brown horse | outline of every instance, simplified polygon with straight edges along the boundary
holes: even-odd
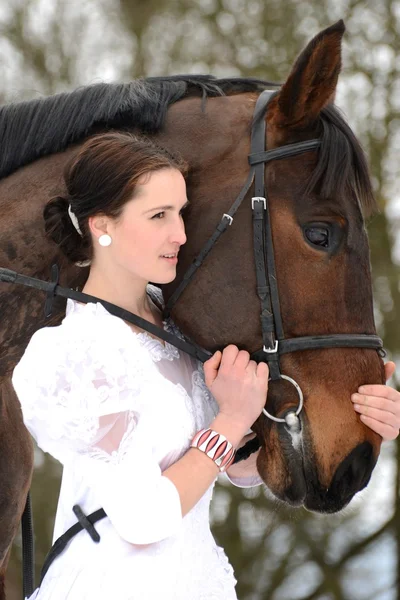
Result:
[[[88,271],[67,263],[43,234],[42,207],[51,196],[62,192],[61,174],[66,161],[83,139],[92,133],[109,128],[122,128],[146,133],[171,150],[180,152],[189,162],[188,193],[191,203],[186,219],[188,241],[182,252],[176,281],[163,289],[167,299],[242,187],[248,173],[249,140],[255,102],[267,83],[250,79],[218,80],[202,75],[147,79],[124,85],[101,84],[45,99],[1,108],[2,154],[0,161],[2,219],[0,225],[0,266],[48,280],[52,263],[60,264],[62,286],[81,287]],[[332,103],[340,70],[343,27],[342,21],[321,32],[302,52],[287,79],[269,105],[266,116],[268,149],[320,137],[321,148],[270,163],[265,172],[268,191],[283,325],[287,337],[345,333],[374,334],[374,328],[368,245],[363,218],[375,206],[363,152],[354,136]],[[261,443],[257,466],[270,491],[284,501],[326,513],[339,510],[368,482],[379,453],[381,438],[363,425],[353,410],[350,395],[363,383],[384,383],[383,363],[374,349],[316,349],[286,354],[281,361],[283,372],[296,380],[304,391],[305,407],[301,414],[302,437],[295,444],[286,429],[261,415],[253,427]],[[252,352],[262,346],[252,242],[250,196],[249,192],[225,235],[220,239],[173,310],[173,317],[182,330],[204,347],[214,351],[232,342]],[[9,383],[10,374],[34,331],[46,325],[58,324],[63,317],[64,303],[58,300],[51,320],[44,320],[42,292],[1,283],[0,288],[1,327],[0,334],[1,370],[0,470],[0,560],[4,562],[17,529],[31,477],[32,459],[30,440],[22,424],[18,402]],[[278,416],[297,404],[297,394],[286,382],[273,382],[268,397],[268,409]]]

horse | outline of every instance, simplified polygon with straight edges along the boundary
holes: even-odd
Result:
[[[60,284],[80,289],[88,271],[68,262],[45,236],[42,213],[48,198],[63,193],[62,173],[65,164],[87,137],[102,130],[121,129],[144,135],[173,152],[179,152],[189,164],[187,186],[190,205],[184,217],[188,241],[181,250],[175,281],[162,287],[167,304],[206,241],[241,190],[249,172],[250,133],[257,118],[266,127],[265,141],[269,151],[318,138],[320,146],[267,163],[265,174],[282,323],[287,338],[340,334],[375,335],[368,242],[363,219],[376,209],[366,160],[359,142],[335,106],[334,98],[341,66],[341,43],[345,28],[342,20],[318,33],[301,52],[284,83],[277,87],[266,109],[254,115],[257,99],[271,84],[262,80],[245,78],[219,79],[203,75],[154,77],[123,84],[97,84],[42,99],[7,105],[0,108],[2,151],[0,158],[0,191],[2,215],[0,226],[0,266],[48,280],[51,264],[60,265]],[[281,357],[281,370],[300,385],[305,405],[299,416],[301,430],[295,437],[285,423],[275,423],[262,413],[252,427],[261,446],[257,459],[257,470],[271,493],[288,504],[328,514],[342,509],[368,483],[380,452],[381,438],[360,422],[349,397],[361,384],[384,383],[383,359],[373,348],[322,348],[288,352]],[[172,309],[172,318],[185,334],[211,352],[233,343],[252,353],[263,346],[256,270],[253,262],[251,188],[224,235],[218,240]],[[56,298],[51,318],[44,318],[42,292],[5,283],[0,286],[1,419],[0,424],[0,465],[3,483],[0,490],[0,600],[5,598],[3,581],[7,557],[21,517],[32,474],[32,447],[9,376],[32,335],[40,327],[59,324],[64,315],[65,303]],[[267,402],[268,411],[280,418],[299,404],[297,391],[288,381],[271,381]]]

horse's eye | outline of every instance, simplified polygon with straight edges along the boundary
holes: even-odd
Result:
[[[308,226],[304,228],[304,234],[307,240],[313,245],[324,248],[328,248],[330,240],[329,231],[329,227],[319,226]]]

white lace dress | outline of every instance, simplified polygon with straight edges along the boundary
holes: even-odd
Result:
[[[12,381],[22,407],[24,422],[40,447],[60,461],[64,466],[53,541],[77,521],[71,507],[78,503],[86,515],[102,507],[108,516],[94,525],[102,540],[95,544],[85,530],[77,534],[64,551],[52,564],[40,588],[30,597],[39,600],[182,600],[236,600],[234,573],[223,550],[216,545],[209,526],[209,509],[213,485],[188,514],[182,519],[178,490],[162,472],[186,453],[195,432],[209,425],[217,412],[217,404],[205,386],[201,364],[169,344],[164,345],[146,333],[136,333],[121,319],[110,314],[100,303],[83,305],[68,298],[66,316],[60,326],[42,328],[34,334],[23,356],[14,371]],[[232,482],[243,487],[261,484],[261,479]],[[160,299],[160,290],[148,285],[148,293]],[[163,327],[180,334],[170,320]]]

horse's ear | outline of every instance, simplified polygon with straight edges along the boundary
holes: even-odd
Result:
[[[270,126],[298,128],[306,127],[310,123],[316,120],[323,107],[333,101],[341,66],[341,42],[345,29],[344,21],[340,20],[330,27],[322,31],[314,38],[310,42],[297,59],[287,80],[283,85],[273,105],[268,122]]]

